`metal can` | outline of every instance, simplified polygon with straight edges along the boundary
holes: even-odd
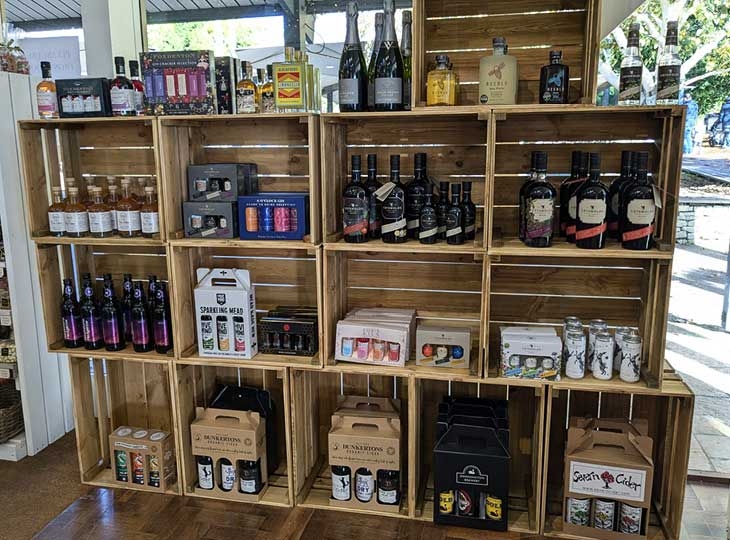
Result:
[[[298,213],[296,208],[292,207],[291,209],[290,207],[290,226],[289,231],[292,232],[296,232],[298,229]]]
[[[621,362],[621,358],[622,344],[624,336],[629,335],[632,331],[632,329],[628,327],[618,327],[615,331],[615,341],[613,363],[613,369],[616,373],[620,371]]]
[[[564,318],[563,325],[563,335],[565,336],[570,329],[575,329],[577,326],[582,328],[582,324],[579,318],[574,316],[569,316]]]
[[[288,207],[274,207],[274,230],[277,232],[289,232],[290,226],[290,212]]]
[[[274,231],[275,222],[274,221],[274,208],[269,206],[261,207],[260,212],[261,230],[265,232],[269,232]]]
[[[623,340],[622,353],[619,376],[622,381],[629,383],[637,383],[640,379],[640,374],[642,351],[642,339],[636,332],[628,335],[624,336]]]
[[[116,476],[116,480],[122,482],[128,482],[128,464],[127,455],[126,451],[120,450],[115,450],[115,460]]]
[[[603,380],[610,380],[613,375],[612,367],[613,361],[614,340],[613,336],[606,331],[601,331],[595,335],[594,350],[593,375],[596,379]]]
[[[642,508],[632,506],[625,503],[620,503],[619,522],[618,524],[619,532],[626,534],[632,534],[637,535],[641,534],[643,510]]]
[[[589,322],[589,327],[587,344],[586,363],[586,369],[593,371],[595,338],[596,334],[603,330],[607,330],[608,328],[607,323],[602,320],[596,319]]]
[[[449,515],[454,514],[455,506],[455,494],[453,490],[446,490],[439,493],[439,513]]]
[[[259,228],[259,224],[258,209],[255,207],[247,207],[245,210],[245,223],[247,232],[258,232]]]
[[[495,521],[501,521],[503,518],[503,503],[502,499],[488,495],[486,495],[485,500],[485,518]]]
[[[201,318],[201,330],[202,346],[204,350],[213,350],[215,345],[215,341],[213,323],[211,315],[202,315]]]
[[[567,511],[566,519],[569,524],[580,526],[589,526],[591,515],[591,500],[589,499],[568,498]]]
[[[585,377],[586,336],[582,329],[580,330],[569,330],[565,337],[564,345],[565,349],[565,375],[570,378],[575,379],[581,379]]]
[[[594,499],[593,504],[593,515],[592,524],[593,528],[604,530],[613,530],[616,514],[616,502],[611,500],[601,499]]]

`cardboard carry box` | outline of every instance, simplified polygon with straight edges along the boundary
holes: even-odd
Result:
[[[268,479],[266,450],[266,433],[265,424],[258,413],[251,411],[240,411],[197,407],[196,418],[190,426],[193,456],[207,456],[213,459],[214,480],[212,490],[202,490],[198,483],[195,489],[203,493],[210,492],[227,499],[249,502],[257,502],[262,498],[268,486]],[[243,493],[239,491],[240,479],[238,461],[259,462],[262,488],[255,494]],[[234,466],[236,476],[233,489],[229,492],[221,489],[218,479],[220,472],[219,461],[223,458],[228,459]]]
[[[342,416],[335,413],[332,417],[332,424],[328,438],[328,446],[329,464],[349,467],[351,471],[351,486],[354,486],[356,471],[362,467],[370,470],[374,478],[375,489],[370,501],[362,502],[356,497],[354,487],[352,487],[350,500],[342,501],[330,498],[328,503],[332,506],[361,509],[369,509],[399,514],[400,504],[387,505],[378,503],[377,475],[379,470],[398,471],[399,475],[400,503],[404,501],[404,496],[401,459],[401,427],[399,418],[390,418],[363,416]]]
[[[163,493],[176,483],[177,475],[174,436],[170,432],[125,426],[121,426],[109,435],[109,439],[112,473],[113,479],[120,484],[139,489]]]
[[[400,400],[391,398],[352,396],[341,396],[338,400],[338,406],[334,413],[335,415],[344,416],[358,416],[369,417],[392,418],[400,419],[401,405]]]
[[[577,427],[569,428],[565,456],[564,487],[564,524],[563,529],[566,533],[606,540],[624,540],[647,537],[649,515],[651,506],[654,465],[652,458],[653,442],[651,438],[635,434],[641,428],[622,421],[587,422],[588,429]],[[568,516],[568,498],[597,500],[608,500],[627,504],[643,510],[639,534],[627,534],[618,532],[618,523],[613,531],[571,524]],[[620,517],[619,504],[616,504],[614,520],[617,524]],[[599,424],[603,430],[597,431],[592,428]],[[606,431],[610,426],[617,431]]]

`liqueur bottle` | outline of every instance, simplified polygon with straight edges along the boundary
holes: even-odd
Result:
[[[627,45],[620,69],[619,97],[618,102],[619,105],[642,105],[642,88],[643,64],[640,52],[640,23],[633,23],[630,28]]]
[[[108,205],[103,201],[102,190],[100,187],[95,187],[90,190],[92,198],[92,204],[88,207],[89,225],[92,237],[103,238],[113,236],[113,227],[112,212]]]
[[[580,169],[581,155],[581,151],[573,151],[571,155],[571,175],[561,183],[559,190],[559,202],[560,206],[559,215],[559,234],[562,238],[567,236],[567,228],[569,221],[569,207],[568,202],[578,182]]]
[[[518,224],[519,222],[519,236],[520,240],[524,241],[526,237],[526,224],[525,220],[526,212],[526,197],[531,184],[536,180],[537,174],[536,169],[538,156],[538,152],[534,151],[531,154],[531,163],[530,172],[528,177],[520,188],[519,195]]]
[[[375,110],[375,91],[374,87],[375,83],[375,72],[377,56],[380,49],[380,45],[382,41],[384,19],[384,15],[381,11],[375,14],[375,35],[371,54],[368,66],[368,110]]]
[[[493,38],[493,55],[484,57],[480,60],[479,81],[479,103],[485,105],[508,105],[515,104],[517,100],[518,80],[517,62],[515,57],[507,54],[507,45],[504,37]]]
[[[620,195],[622,188],[626,183],[631,181],[631,167],[632,151],[622,151],[621,158],[621,175],[611,183],[609,189],[609,200],[607,224],[609,238],[618,239],[619,235],[620,207]]]
[[[439,185],[439,199],[436,208],[438,227],[438,240],[446,240],[447,217],[449,206],[449,183],[441,181]]]
[[[414,178],[406,187],[405,192],[407,229],[408,237],[414,239],[419,238],[421,209],[425,203],[425,198],[426,194],[431,192],[430,185],[426,173],[426,164],[427,154],[423,153],[416,153],[414,156]]]
[[[650,250],[652,243],[652,239],[656,209],[654,197],[654,189],[651,181],[648,177],[648,152],[639,152],[637,162],[636,181],[625,193],[623,202],[625,207],[622,213],[623,218],[621,239],[623,248],[631,250]]]
[[[113,283],[111,279],[111,275],[107,274],[104,281],[103,298],[103,302],[101,308],[102,330],[106,351],[117,351],[122,350],[126,347],[126,342],[124,334],[122,309],[115,295]]]
[[[126,77],[125,66],[125,61],[123,57],[114,57],[116,77],[110,83],[110,94],[112,115],[117,116],[136,116],[135,99],[135,89],[133,83]]]
[[[260,89],[260,110],[264,113],[272,113],[276,112],[275,91],[273,77],[273,67],[270,63],[266,68],[266,78]]]
[[[471,199],[472,185],[472,181],[466,181],[462,183],[463,199],[461,204],[464,224],[464,232],[465,240],[475,240],[476,236],[476,226],[477,208]]]
[[[141,225],[140,206],[139,202],[132,197],[130,189],[131,183],[131,178],[125,178],[121,180],[122,193],[122,197],[117,204],[117,222],[118,232],[120,236],[131,238],[141,235]]]
[[[83,289],[83,294],[80,309],[82,325],[84,337],[84,345],[87,350],[94,350],[101,349],[104,345],[102,328],[101,313],[95,297],[94,289],[92,280],[90,274],[84,274],[82,283]]]
[[[368,176],[365,186],[369,201],[369,210],[368,219],[369,223],[368,230],[368,237],[371,239],[378,239],[381,237],[382,203],[374,193],[382,186],[377,179],[377,154],[368,154],[367,158]]]
[[[436,56],[436,67],[428,73],[427,82],[427,106],[451,106],[456,105],[457,79],[455,72],[450,67],[449,57],[443,53]]]
[[[64,219],[66,236],[78,238],[87,236],[89,231],[89,222],[87,210],[84,205],[79,202],[79,189],[76,187],[68,187],[68,200],[65,205],[64,214]]]
[[[657,62],[657,88],[656,105],[677,105],[679,101],[679,97],[681,81],[681,68],[682,62],[678,50],[678,21],[669,21],[667,24],[667,30],[665,44],[663,51]]]
[[[412,12],[407,10],[402,13],[402,41],[401,48],[404,66],[403,87],[403,110],[411,110],[412,88]]]
[[[340,112],[359,112],[367,110],[368,71],[361,45],[358,28],[358,6],[356,1],[348,1],[347,6],[347,31],[339,66],[339,94]]]
[[[142,287],[141,282],[135,282],[133,290],[133,300],[131,314],[132,340],[134,351],[138,353],[144,353],[153,350],[152,340],[150,332],[150,321]]]
[[[52,77],[50,62],[44,61],[41,64],[42,81],[36,86],[37,106],[40,119],[52,119],[59,118],[58,104],[57,100],[56,85]]]
[[[588,181],[589,170],[590,154],[585,152],[581,152],[579,171],[578,175],[578,179],[572,188],[569,192],[568,207],[568,222],[566,226],[566,238],[569,243],[575,243],[577,212],[577,191]]]
[[[52,188],[52,203],[48,209],[48,218],[50,235],[60,237],[64,236],[65,232],[65,204],[62,197],[62,188],[57,186]]]
[[[236,87],[236,95],[237,111],[239,114],[250,113],[254,113],[258,112],[256,103],[257,87],[252,78],[252,66],[250,62],[246,61],[241,61],[241,77]]]
[[[446,220],[446,236],[447,244],[452,245],[459,245],[463,244],[465,240],[463,224],[463,213],[460,201],[461,186],[458,184],[452,184],[451,189],[451,204],[448,210]]]
[[[63,280],[63,293],[61,307],[61,316],[64,339],[64,346],[67,348],[79,348],[84,344],[83,333],[83,327],[80,308],[77,302],[72,281],[73,280],[67,278]]]
[[[552,243],[554,227],[555,203],[557,196],[557,191],[547,179],[547,154],[539,151],[536,163],[536,178],[527,191],[525,201],[525,246],[539,248],[550,247]]]
[[[590,171],[588,181],[578,190],[577,195],[576,246],[583,249],[601,249],[605,246],[607,227],[606,223],[608,200],[608,190],[600,180],[600,168],[601,164],[600,153],[590,153]]]
[[[166,354],[173,347],[170,308],[167,293],[167,284],[164,282],[160,282],[155,293],[156,300],[152,314],[152,319],[154,331],[154,335],[155,349],[158,354]]]
[[[428,192],[425,196],[425,201],[420,213],[419,226],[419,241],[423,244],[435,244],[438,240],[438,219],[436,209],[433,205],[432,200],[433,194]]]
[[[541,68],[540,83],[540,104],[567,104],[569,95],[569,67],[562,63],[562,51],[555,50],[550,52],[550,64],[546,65]]]
[[[351,158],[351,180],[345,187],[343,191],[343,233],[345,241],[349,243],[363,243],[368,241],[369,219],[369,209],[370,203],[368,193],[361,180],[361,155],[353,155]]]
[[[145,202],[140,208],[140,219],[142,235],[148,238],[152,238],[160,232],[159,223],[159,215],[157,199],[155,193],[155,188],[151,186],[144,187],[145,197]]]
[[[112,230],[113,234],[118,234],[117,215],[117,204],[119,200],[118,193],[118,187],[112,184],[108,186],[108,193],[105,199],[110,211],[112,220]]]
[[[139,76],[139,62],[135,60],[130,60],[129,63],[131,82],[134,89],[134,105],[137,116],[141,116],[144,115],[145,109],[144,101],[145,93],[144,85]]]
[[[121,306],[125,342],[132,343],[132,317],[131,317],[133,302],[133,283],[131,274],[124,274],[123,278]]]
[[[384,0],[384,17],[383,34],[376,60],[374,89],[375,95],[375,111],[398,111],[403,110],[403,87],[404,69],[403,60],[396,36],[394,16],[394,0]]]
[[[390,155],[390,162],[391,168],[390,177],[390,181],[394,186],[383,202],[382,207],[382,239],[384,243],[402,243],[407,241],[407,224],[405,216],[405,194],[400,181],[400,155]]]

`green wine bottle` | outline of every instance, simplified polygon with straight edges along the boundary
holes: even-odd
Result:
[[[360,41],[358,29],[358,3],[350,0],[347,5],[347,34],[340,61],[339,72],[339,95],[340,111],[345,112],[360,112],[367,109],[368,74],[365,60]]]
[[[384,19],[384,16],[382,12],[375,13],[375,35],[368,68],[368,78],[369,82],[368,87],[368,110],[375,110],[375,94],[374,90],[375,76],[375,72],[377,56],[382,40],[382,35]]]
[[[403,85],[404,69],[403,58],[398,43],[395,30],[394,11],[394,0],[384,0],[384,16],[383,37],[376,60],[375,73],[375,111],[398,111],[403,110]]]

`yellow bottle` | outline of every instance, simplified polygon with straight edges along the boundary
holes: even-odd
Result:
[[[457,83],[457,78],[455,72],[450,68],[448,55],[436,55],[437,67],[428,73],[427,86],[427,106],[451,106],[456,105]]]

